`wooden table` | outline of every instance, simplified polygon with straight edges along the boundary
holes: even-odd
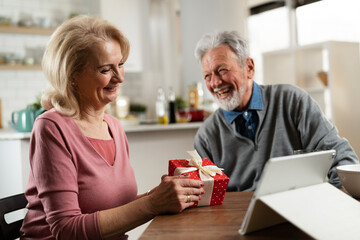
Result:
[[[257,231],[244,236],[239,234],[238,231],[244,218],[252,196],[254,192],[227,192],[224,201],[222,205],[191,208],[187,209],[180,214],[168,215],[163,215],[155,217],[139,239],[142,240],[175,240],[179,239],[184,240],[219,239],[221,240],[236,239],[313,239],[312,238],[291,224],[287,223],[280,224],[266,229]]]

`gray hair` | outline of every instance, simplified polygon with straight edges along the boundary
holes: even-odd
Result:
[[[221,45],[226,45],[230,47],[237,56],[240,64],[244,64],[249,55],[248,44],[246,40],[240,36],[238,32],[234,31],[223,31],[221,32],[209,33],[202,36],[202,37],[198,42],[195,49],[195,56],[198,61],[201,62],[203,55],[210,50],[217,47]]]

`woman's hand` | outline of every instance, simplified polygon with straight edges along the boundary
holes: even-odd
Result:
[[[204,191],[203,187],[204,185],[202,181],[190,179],[186,176],[170,176],[164,175],[161,179],[161,183],[149,192],[149,195],[145,194],[139,195],[137,200],[121,206],[111,209],[103,210],[99,212],[100,229],[104,238],[117,236],[123,234],[132,229],[148,221],[157,215],[165,213],[177,213],[182,211],[186,208],[193,205],[195,201],[199,201]]]
[[[186,176],[181,175],[177,176],[171,176],[163,175],[161,179],[161,183],[155,188],[151,192],[149,196],[150,201],[153,213],[156,215],[164,213],[177,213],[182,211],[186,208],[192,206],[195,202],[200,200],[203,193],[204,195],[204,189],[202,188],[204,185],[202,181],[198,180],[190,179]]]

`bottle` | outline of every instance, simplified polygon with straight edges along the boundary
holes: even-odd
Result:
[[[2,108],[1,97],[0,99],[0,130],[3,126],[2,125]]]
[[[168,122],[166,111],[166,104],[165,93],[163,89],[162,88],[158,88],[157,93],[156,109],[156,113],[157,119],[158,124],[167,124]]]
[[[121,119],[125,119],[128,115],[129,113],[130,99],[127,97],[122,95],[122,90],[120,87],[119,92],[119,94],[116,101],[116,109],[115,113],[117,117]]]
[[[171,87],[169,90],[168,99],[169,119],[169,123],[172,124],[172,123],[176,123],[176,111],[175,96],[175,92],[174,92]]]
[[[116,102],[116,113],[117,117],[121,119],[125,119],[128,116],[129,112],[129,107],[130,99],[128,97],[124,96],[118,96]]]
[[[197,82],[196,86],[198,94],[198,108],[202,109],[201,108],[203,107],[204,99],[204,95],[203,86],[201,82]]]
[[[199,101],[199,98],[197,86],[196,84],[192,84],[189,89],[188,91],[189,103],[189,107],[192,108],[198,108],[199,104],[198,105]]]

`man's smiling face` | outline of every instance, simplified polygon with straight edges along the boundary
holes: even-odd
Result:
[[[231,49],[231,48],[225,45],[221,45],[206,52],[202,58],[201,63],[203,71],[203,75],[208,89],[222,108],[226,110],[238,110],[240,111],[246,107],[250,100],[252,92],[252,79],[254,71],[254,66],[252,58],[247,59],[244,65],[240,64],[236,55]]]

